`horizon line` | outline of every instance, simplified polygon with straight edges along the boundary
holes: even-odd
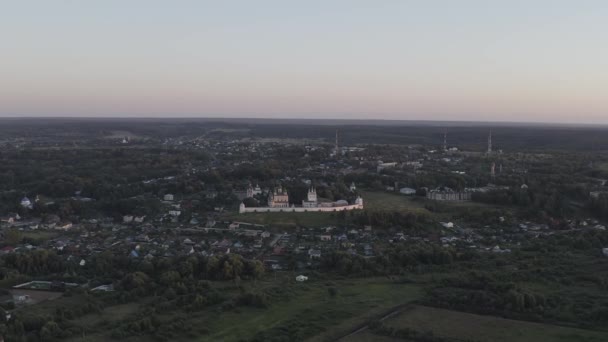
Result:
[[[364,122],[369,124],[375,122],[379,124],[386,123],[402,122],[435,124],[474,124],[478,125],[483,124],[489,125],[493,124],[502,125],[515,125],[519,126],[523,125],[540,126],[593,126],[608,127],[608,123],[578,122],[555,122],[533,121],[513,121],[491,120],[465,120],[417,119],[390,119],[376,118],[372,119],[354,118],[307,118],[303,117],[291,118],[282,118],[258,116],[254,117],[225,117],[203,116],[134,116],[130,115],[112,116],[46,116],[42,115],[22,116],[12,116],[0,116],[0,120],[27,120],[38,119],[63,120],[67,119],[76,120],[123,120],[127,119],[138,120],[196,120],[219,121],[244,121],[248,120],[269,121],[296,121],[319,122],[328,122],[332,121],[357,123],[358,122]]]

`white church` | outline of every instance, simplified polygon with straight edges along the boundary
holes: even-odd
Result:
[[[244,203],[241,203],[239,209],[239,213],[264,212],[331,212],[363,209],[363,200],[359,195],[353,205],[343,200],[332,202],[319,202],[315,188],[311,187],[308,191],[307,198],[303,200],[301,206],[289,205],[289,197],[287,191],[281,187],[279,187],[270,194],[267,207],[246,207]]]

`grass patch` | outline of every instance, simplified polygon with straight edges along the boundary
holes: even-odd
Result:
[[[425,199],[413,196],[409,196],[401,195],[396,193],[384,192],[360,191],[360,193],[364,201],[364,205],[366,209],[375,210],[405,211],[409,211],[429,213],[429,211],[424,208]]]
[[[336,224],[337,220],[335,213],[319,212],[296,213],[292,212],[281,212],[277,213],[250,213],[242,214],[232,213],[225,216],[221,219],[235,221],[240,221],[257,224],[263,224],[269,226],[283,228],[294,228],[298,226],[311,227],[318,227]]]
[[[449,310],[416,305],[397,316],[388,319],[383,323],[387,326],[399,329],[409,328],[419,331],[431,331],[435,336],[453,338],[466,340],[502,342],[512,341],[523,342],[548,341],[578,341],[599,342],[608,340],[608,333],[546,324],[513,320],[497,317],[472,314]]]
[[[400,304],[410,302],[421,297],[422,292],[417,285],[409,284],[397,284],[386,279],[364,279],[362,280],[349,280],[333,282],[332,286],[338,288],[338,295],[334,297],[329,296],[326,283],[320,281],[303,284],[294,284],[288,285],[293,292],[290,299],[274,302],[269,308],[259,309],[246,307],[207,317],[205,324],[209,331],[208,335],[201,337],[198,341],[237,341],[251,338],[258,334],[279,334],[283,336],[288,336],[293,340],[302,340],[323,333],[327,336],[339,333],[340,323],[349,321],[358,317],[369,317],[371,312],[379,310],[385,310]]]

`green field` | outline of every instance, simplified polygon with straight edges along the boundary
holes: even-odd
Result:
[[[47,230],[26,230],[22,231],[19,231],[19,235],[23,240],[23,238],[43,242],[48,240],[53,239],[60,235],[61,233],[57,231]]]
[[[395,193],[383,192],[360,191],[361,195],[364,201],[365,208],[373,210],[409,211],[430,213],[424,208],[425,200],[414,196],[407,196]]]
[[[596,168],[603,171],[608,171],[608,162],[604,162],[597,164]]]
[[[608,341],[608,332],[602,332],[537,323],[513,320],[490,316],[486,316],[416,305],[405,310],[400,314],[386,320],[383,325],[399,329],[409,328],[419,331],[430,331],[436,336],[442,337],[485,342],[528,342],[545,341],[549,342],[582,341],[593,342]],[[394,341],[391,339],[377,339],[373,332],[366,330],[342,341],[364,341],[375,340]]]
[[[271,227],[284,228],[288,229],[298,227],[296,226],[313,227],[319,227],[337,224],[337,216],[333,213],[312,212],[308,213],[280,212],[278,213],[248,213],[244,214],[232,213],[222,217],[223,220],[235,221],[239,221],[257,224],[263,224]]]
[[[412,285],[395,284],[387,279],[357,279],[335,282],[335,286],[340,293],[332,299],[328,294],[327,285],[322,282],[313,282],[305,284],[296,284],[290,285],[294,291],[293,297],[287,301],[274,303],[269,309],[242,308],[237,312],[233,311],[214,316],[206,323],[211,333],[201,338],[200,341],[237,341],[247,337],[251,337],[253,333],[270,329],[288,329],[297,330],[301,336],[311,336],[323,333],[323,337],[340,336],[349,331],[355,324],[364,322],[378,313],[389,309],[399,304],[407,303],[420,298],[422,292],[418,286]],[[326,339],[319,335],[318,340]]]

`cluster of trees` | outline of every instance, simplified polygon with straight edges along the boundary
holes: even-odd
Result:
[[[71,323],[70,320],[92,313],[99,313],[103,308],[103,303],[97,299],[89,295],[85,294],[82,298],[80,303],[72,305],[70,308],[62,307],[57,307],[53,313],[49,314],[43,314],[14,311],[11,318],[8,322],[0,323],[0,336],[4,337],[6,341],[15,341],[19,342],[32,341],[49,341],[60,340],[75,336],[81,336],[83,331],[82,328]]]
[[[515,283],[497,279],[490,274],[479,272],[470,272],[470,273],[443,279],[439,285],[429,290],[426,299],[427,304],[463,311],[471,311],[484,314],[502,314],[506,312],[535,313],[542,313],[548,304],[547,300],[543,295],[526,290],[516,286]]]
[[[137,260],[106,252],[93,256],[85,267],[73,267],[72,262],[51,251],[37,250],[31,252],[5,255],[0,258],[3,280],[20,276],[62,279],[80,277],[80,280],[93,278],[91,285],[112,282],[116,291],[101,298],[79,291],[85,300],[77,306],[59,307],[52,316],[46,317],[27,315],[16,315],[6,324],[0,326],[0,334],[12,341],[47,341],[82,334],[82,329],[70,321],[87,313],[102,311],[104,306],[111,303],[127,303],[152,296],[156,298],[148,308],[155,314],[174,311],[183,312],[197,311],[226,300],[225,294],[214,289],[207,280],[233,280],[238,284],[240,279],[257,279],[263,276],[264,268],[260,261],[243,259],[240,255],[231,254],[220,257],[213,257],[194,256],[169,259]],[[129,321],[112,331],[114,338],[146,334],[168,337],[184,331],[184,320],[159,324],[152,315],[145,315]],[[263,293],[243,292],[229,303],[229,307],[245,305],[263,307],[268,304],[267,294]]]
[[[348,276],[371,276],[376,275],[399,274],[406,270],[413,271],[420,265],[447,265],[459,260],[470,260],[476,256],[472,253],[458,253],[451,249],[443,248],[433,244],[423,244],[407,245],[399,244],[392,248],[385,250],[382,255],[372,258],[366,258],[359,255],[354,255],[340,251],[324,254],[320,261],[320,268],[325,271],[329,271]]]
[[[597,198],[591,197],[587,207],[598,217],[604,219],[608,219],[608,194],[602,193]]]
[[[62,273],[68,269],[66,262],[53,251],[46,250],[40,249],[42,250],[36,250],[26,253],[11,253],[3,256],[0,260],[0,271],[3,276],[11,273],[11,271],[17,271],[20,275],[35,276],[39,276],[51,274]]]
[[[175,299],[176,295],[191,293],[196,293],[195,289],[203,286],[201,292],[206,288],[197,281],[204,280],[233,280],[238,281],[242,279],[258,279],[264,274],[264,268],[261,262],[256,260],[247,260],[236,254],[229,254],[221,257],[211,256],[212,257],[193,256],[171,260],[163,259],[148,261],[142,261],[123,276],[117,287],[127,292],[132,296],[141,297],[162,291],[168,299]]]

